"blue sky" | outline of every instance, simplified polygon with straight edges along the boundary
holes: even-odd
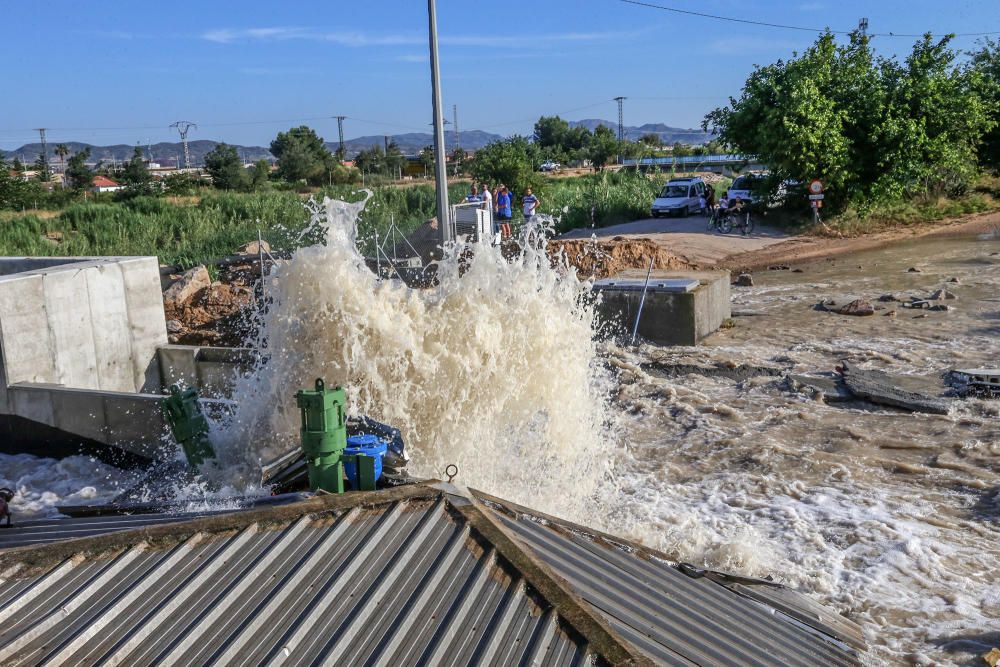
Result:
[[[56,0],[49,2],[6,2],[1,10],[4,101],[0,115],[0,148],[12,149],[37,137],[29,128],[49,127],[49,141],[74,140],[102,144],[177,140],[168,125],[179,118],[200,124],[189,137],[265,146],[276,133],[304,119],[330,141],[337,137],[333,115],[344,114],[346,137],[426,130],[431,119],[426,7],[422,0],[279,2],[272,0],[84,3]],[[697,126],[706,112],[736,93],[754,64],[771,63],[811,44],[816,33],[722,22],[605,0],[510,0],[506,2],[438,0],[444,102],[448,111],[457,103],[461,128],[527,134],[539,115],[559,114],[568,119],[617,117],[613,96],[625,95],[625,124],[661,122],[676,126]],[[653,3],[694,11],[800,26],[849,30],[864,16],[874,33],[969,32],[1000,31],[998,0],[882,0],[876,3],[853,0],[648,0]],[[886,55],[909,51],[913,38],[876,38],[876,47]],[[972,48],[975,37],[957,39],[957,47]]]

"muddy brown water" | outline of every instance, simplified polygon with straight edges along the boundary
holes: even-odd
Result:
[[[760,576],[771,575],[806,592],[863,624],[875,661],[891,664],[979,664],[980,657],[1000,640],[1000,400],[963,399],[946,416],[909,413],[858,401],[827,405],[808,392],[790,392],[781,377],[762,376],[739,380],[691,374],[673,378],[643,370],[649,362],[778,366],[796,374],[831,370],[844,359],[860,367],[913,376],[914,385],[933,386],[950,368],[1000,366],[1000,238],[988,237],[913,242],[783,270],[756,273],[754,288],[734,288],[732,309],[754,315],[735,318],[735,327],[712,336],[702,347],[667,350],[643,347],[637,353],[613,348],[607,354],[620,373],[617,401],[624,415],[632,455],[619,482],[622,500],[612,512],[609,525],[678,559]],[[821,300],[877,299],[880,295],[927,296],[942,287],[957,295],[949,312],[917,312],[888,301],[874,317],[849,317],[812,309]]]

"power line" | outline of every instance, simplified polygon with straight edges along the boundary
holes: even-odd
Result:
[[[689,10],[680,9],[636,0],[618,0],[623,3],[681,14],[716,20],[790,30],[821,33],[828,32],[835,34],[849,34],[854,31],[842,30],[833,30],[829,28],[818,28],[798,26],[724,16]],[[924,34],[889,33],[865,33],[870,37],[888,37],[921,38]],[[1000,34],[1000,30],[990,32],[962,33],[945,33],[960,37],[990,36]]]

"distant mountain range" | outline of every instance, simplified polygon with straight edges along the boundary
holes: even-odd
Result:
[[[624,131],[627,140],[638,140],[643,134],[655,133],[668,145],[676,142],[696,144],[706,143],[714,135],[700,130],[679,128],[657,123],[638,126],[625,126]],[[71,155],[90,147],[92,161],[125,161],[132,157],[135,146],[124,144],[101,146],[78,142],[60,142],[66,144]],[[181,142],[163,142],[141,147],[144,154],[155,162],[173,166],[183,158],[183,148]],[[433,133],[428,132],[388,135],[390,141],[395,141],[404,154],[416,155],[426,146],[433,145]],[[494,141],[502,139],[502,135],[476,130],[460,131],[459,143],[464,150],[475,151]],[[352,157],[362,150],[385,143],[385,135],[369,135],[344,141],[347,157]],[[0,151],[8,160],[18,157],[27,164],[34,162],[41,152],[41,143],[29,143],[11,151]],[[203,164],[205,155],[215,148],[219,142],[208,140],[193,140],[188,143],[192,162],[197,165]],[[267,147],[235,145],[241,156],[248,161],[273,158]],[[592,131],[602,124],[617,132],[617,123],[600,119],[569,121],[571,127],[583,126]],[[454,132],[446,130],[446,148],[449,152],[457,145]],[[59,159],[54,152],[55,143],[49,143],[48,148],[50,163],[58,165]],[[335,151],[338,146],[337,142],[326,141],[328,150]]]
[[[627,140],[635,141],[645,134],[657,134],[665,145],[677,142],[688,144],[704,144],[714,138],[713,134],[698,129],[673,127],[660,123],[654,123],[638,126],[623,126],[623,132]],[[570,127],[585,127],[592,132],[600,125],[604,125],[613,131],[617,133],[617,122],[600,119],[586,119],[578,121],[569,121]]]

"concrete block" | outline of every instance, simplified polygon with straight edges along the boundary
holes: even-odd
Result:
[[[3,341],[4,365],[8,384],[20,382],[52,382],[57,380],[54,349],[49,330],[43,279],[41,275],[0,276],[0,337]]]
[[[124,285],[120,268],[115,264],[106,264],[87,269],[85,273],[88,287],[89,304],[96,330],[94,338],[97,363],[97,382],[85,386],[112,391],[136,391],[136,385],[131,360],[132,352]]]
[[[44,380],[73,387],[96,387],[97,367],[94,324],[88,304],[89,299],[87,280],[84,274],[88,268],[78,271],[62,271],[46,273],[42,276],[43,292],[49,332],[51,336],[55,370],[55,375]]]
[[[657,272],[651,279],[645,297],[638,329],[638,336],[649,342],[664,345],[695,345],[708,335],[717,330],[725,320],[731,316],[728,272]],[[601,297],[598,309],[599,319],[608,327],[610,335],[629,340],[642,300],[643,275],[639,280],[636,289],[636,275],[625,275],[595,283],[594,289]]]
[[[157,348],[168,343],[162,296],[159,286],[159,268],[156,258],[129,258],[119,263],[124,285],[129,327],[131,332],[132,359],[135,387],[137,391],[158,392],[163,385],[156,353]]]
[[[105,417],[104,393],[98,390],[82,390],[61,388],[57,389],[48,390],[53,407],[55,420],[53,425],[62,431],[98,442],[106,442],[108,433]]]
[[[50,426],[56,426],[55,412],[51,396],[52,385],[14,385],[8,388],[13,413],[30,420]]]

